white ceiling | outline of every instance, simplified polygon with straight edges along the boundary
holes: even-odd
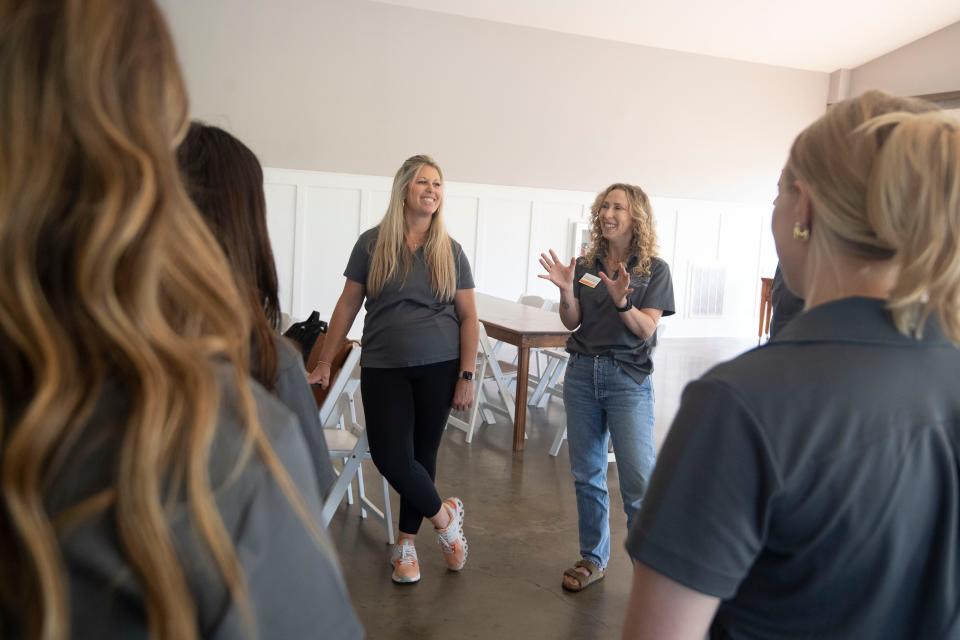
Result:
[[[385,3],[486,20],[667,49],[802,69],[830,72],[842,68],[853,68],[960,20],[960,0],[812,0],[796,1],[774,0],[594,0],[379,0]]]

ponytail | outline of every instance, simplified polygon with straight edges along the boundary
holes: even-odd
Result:
[[[797,137],[791,149],[786,169],[791,175],[809,185],[811,201],[816,212],[816,232],[810,241],[818,243],[824,256],[841,253],[868,261],[890,261],[900,268],[887,302],[898,330],[905,335],[921,338],[926,322],[933,316],[951,342],[960,346],[960,122],[925,100],[893,96],[879,91],[869,91],[858,97],[839,103]]]
[[[867,217],[877,236],[893,249],[901,271],[888,299],[897,329],[906,335],[921,337],[925,323],[932,316],[936,318],[946,336],[955,344],[960,344],[960,121],[939,110],[919,114],[891,113],[874,118],[859,127],[856,133],[864,133],[868,144],[881,144],[867,182]]]

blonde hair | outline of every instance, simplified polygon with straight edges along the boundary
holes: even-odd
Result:
[[[921,338],[926,320],[935,315],[949,340],[960,344],[960,125],[932,104],[918,99],[896,97],[877,91],[872,91],[839,104],[798,136],[791,149],[787,170],[789,176],[806,182],[816,215],[812,240],[822,255],[838,252],[870,261],[892,260],[900,269],[887,303],[900,333]]]
[[[396,279],[403,283],[412,268],[413,255],[406,245],[404,238],[405,229],[404,204],[410,185],[424,166],[434,167],[443,181],[443,174],[438,164],[428,155],[415,155],[404,161],[394,178],[390,199],[386,212],[378,227],[379,231],[372,252],[371,267],[366,285],[368,296],[376,299],[387,283]],[[424,254],[432,290],[439,300],[452,301],[456,292],[456,273],[452,242],[445,229],[443,214],[444,197],[431,221],[424,246]]]
[[[99,516],[114,527],[122,554],[142,589],[150,637],[187,640],[198,637],[196,609],[168,522],[169,510],[183,492],[191,519],[230,592],[251,620],[242,568],[215,503],[208,470],[208,454],[218,423],[220,396],[216,360],[232,366],[245,445],[237,470],[255,449],[303,516],[307,512],[259,426],[246,376],[250,325],[222,253],[181,186],[172,151],[187,125],[187,100],[171,39],[157,7],[148,0],[87,0],[61,3],[3,3],[0,8],[0,269],[0,518],[1,612],[13,616],[24,637],[52,639],[71,636],[66,569],[58,541],[68,527]],[[127,411],[110,434],[117,451],[109,485],[58,512],[49,512],[48,491],[80,452],[97,402],[120,387]]]
[[[618,189],[625,192],[629,205],[632,221],[632,235],[630,243],[630,254],[638,256],[638,263],[633,269],[634,275],[649,275],[653,258],[657,256],[657,241],[651,203],[646,193],[638,186],[620,183],[616,183],[611,185],[597,195],[591,207],[591,243],[584,256],[586,264],[593,264],[598,256],[608,254],[609,242],[603,237],[600,213],[603,202],[611,192]]]

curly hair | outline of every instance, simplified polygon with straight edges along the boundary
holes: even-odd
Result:
[[[591,243],[584,256],[584,260],[589,264],[594,262],[599,255],[605,255],[609,249],[608,242],[602,235],[600,216],[600,209],[607,196],[613,191],[618,189],[624,192],[630,205],[632,221],[632,236],[630,244],[630,254],[638,256],[638,261],[633,270],[634,275],[649,275],[653,258],[657,256],[657,240],[653,217],[652,206],[647,195],[639,186],[621,183],[614,183],[598,194],[591,206]]]

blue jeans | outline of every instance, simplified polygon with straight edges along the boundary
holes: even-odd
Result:
[[[606,481],[608,462],[608,439],[612,439],[623,502],[629,528],[638,513],[655,464],[653,390],[649,375],[640,385],[630,377],[614,359],[604,356],[595,357],[571,354],[564,380],[564,400],[566,412],[569,454],[576,492],[581,556],[603,568],[607,566],[610,554],[609,495]]]

